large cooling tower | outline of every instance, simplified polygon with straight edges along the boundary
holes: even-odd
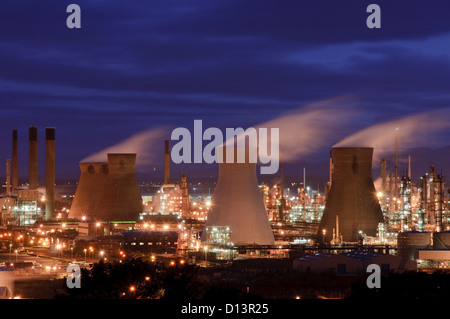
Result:
[[[80,218],[84,216],[103,221],[116,221],[125,220],[136,221],[143,208],[141,195],[135,172],[135,168],[136,154],[108,154],[108,163],[79,163],[81,174],[73,202],[70,211],[70,217],[75,218]]]
[[[372,176],[372,164],[373,148],[332,148],[333,165],[332,182],[319,230],[317,241],[322,242],[329,243],[332,238],[333,233],[333,229],[336,229],[336,215],[339,215],[339,230],[344,242],[358,242],[359,230],[370,236],[375,236],[377,230],[378,224],[383,222],[382,212],[377,198]]]
[[[259,245],[270,245],[274,243],[274,237],[261,195],[258,185],[256,174],[256,163],[250,163],[247,155],[244,163],[237,163],[236,158],[236,151],[234,163],[219,163],[219,174],[217,184],[213,195],[211,208],[208,214],[203,233],[202,240],[206,240],[206,227],[215,226],[230,226],[231,234],[230,240],[235,244],[240,245],[254,244]],[[219,158],[224,158],[224,148],[220,147],[217,152]]]

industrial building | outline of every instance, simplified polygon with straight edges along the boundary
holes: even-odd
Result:
[[[32,225],[37,221],[55,219],[55,128],[46,128],[46,165],[45,176],[46,190],[44,194],[39,190],[38,175],[38,128],[32,124],[29,128],[28,141],[28,148],[29,152],[28,161],[28,185],[19,185],[18,176],[18,130],[12,130],[12,175],[11,172],[11,161],[7,158],[6,173],[6,191],[4,196],[0,197],[0,225],[23,226],[28,226]]]
[[[380,266],[382,272],[388,272],[393,271],[397,272],[408,271],[416,271],[416,264],[415,262],[402,257],[368,251],[351,251],[340,254],[322,253],[317,253],[293,260],[293,268],[298,271],[303,272],[309,271],[316,273],[332,273],[344,275],[345,274],[362,274],[367,273],[367,267],[371,264],[376,264]]]

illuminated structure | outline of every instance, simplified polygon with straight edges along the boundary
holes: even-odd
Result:
[[[183,208],[182,194],[182,190],[178,184],[163,184],[157,192],[154,197],[152,204],[152,211],[155,213],[170,214],[168,213],[182,214]]]
[[[143,208],[141,195],[135,172],[135,166],[136,154],[107,154],[108,158],[108,163],[79,163],[81,174],[73,202],[70,211],[69,217],[81,219],[84,216],[95,219],[104,221],[117,220],[132,220],[136,221]]]
[[[358,242],[361,232],[370,236],[375,236],[378,228],[378,224],[383,222],[383,215],[377,198],[372,176],[372,162],[373,148],[332,148],[333,162],[332,182],[319,230],[317,240],[320,242],[330,243],[333,235],[333,229],[336,229],[336,216],[339,216],[339,225],[340,234],[335,235],[340,236],[341,234],[344,242]]]
[[[256,163],[249,162],[249,155],[247,150],[245,159],[243,163],[237,163],[237,153],[244,149],[219,147],[216,149],[219,160],[219,174],[217,184],[214,192],[210,209],[202,236],[202,240],[206,241],[206,230],[210,227],[218,226],[229,227],[231,242],[237,245],[270,245],[274,243],[274,238],[267,214],[265,209],[260,190],[258,186],[256,174]],[[234,161],[231,163],[226,161],[225,155],[230,149],[234,151]]]

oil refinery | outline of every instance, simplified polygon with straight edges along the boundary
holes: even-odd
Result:
[[[379,175],[373,178],[373,147],[332,147],[329,160],[329,179],[322,193],[306,183],[305,176],[287,182],[282,161],[277,183],[258,182],[255,163],[225,161],[229,148],[219,147],[216,153],[224,159],[219,162],[217,179],[212,192],[198,192],[198,183],[190,183],[186,173],[175,179],[170,173],[170,147],[168,139],[164,143],[164,179],[152,185],[151,192],[138,183],[135,170],[137,153],[107,153],[107,162],[79,162],[80,176],[73,194],[57,192],[58,187],[55,183],[55,128],[46,128],[45,165],[45,183],[38,182],[38,128],[29,126],[29,181],[19,186],[17,165],[18,149],[18,130],[12,132],[12,160],[6,160],[5,194],[1,197],[0,234],[1,249],[5,251],[39,250],[49,256],[68,256],[94,260],[122,261],[127,256],[168,263],[180,262],[208,268],[244,260],[288,260],[296,271],[333,271],[337,273],[361,272],[362,266],[377,258],[394,271],[446,269],[450,267],[450,223],[444,176],[433,166],[422,176],[419,184],[414,183],[411,176],[411,156],[404,177],[398,174],[397,152],[394,161],[394,173],[387,172],[387,159],[381,159]]]

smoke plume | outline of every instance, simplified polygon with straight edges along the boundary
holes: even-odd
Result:
[[[441,145],[443,140],[448,140],[441,138],[442,134],[450,128],[450,121],[448,121],[450,114],[450,110],[446,109],[441,109],[420,113],[378,124],[369,127],[349,136],[336,144],[335,147],[374,147],[374,159],[379,160],[385,155],[394,153],[395,145],[395,138],[397,138],[398,146],[399,150],[418,147],[435,147]]]
[[[162,155],[164,148],[163,142],[166,138],[168,134],[166,129],[162,128],[155,128],[157,129],[152,129],[136,134],[117,144],[104,149],[83,159],[82,162],[107,162],[107,153],[137,153],[136,162],[136,168],[141,168],[161,162]]]

